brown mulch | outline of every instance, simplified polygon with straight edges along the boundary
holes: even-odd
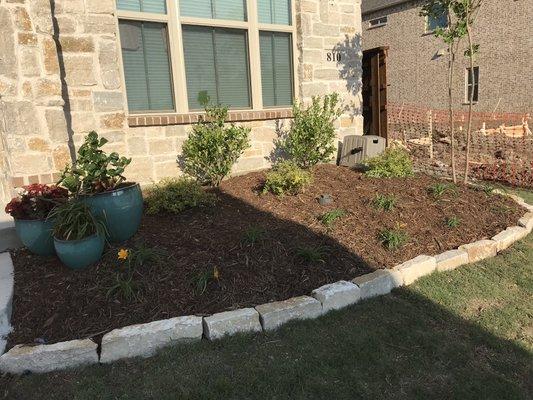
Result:
[[[87,337],[98,337],[115,328],[188,314],[203,315],[308,294],[317,287],[343,279],[348,280],[375,269],[390,267],[421,254],[437,254],[465,243],[491,237],[508,226],[514,225],[524,212],[512,200],[461,186],[436,201],[428,192],[428,188],[439,180],[423,175],[405,179],[384,180],[364,178],[360,173],[331,165],[323,165],[314,168],[314,184],[304,194],[279,198],[269,194],[258,195],[264,179],[263,171],[227,180],[220,188],[217,205],[208,209],[189,210],[179,215],[145,216],[139,233],[123,247],[133,247],[141,244],[161,250],[164,254],[159,262],[137,268],[135,276],[138,292],[138,298],[128,302],[120,297],[107,295],[108,289],[115,284],[115,277],[121,263],[117,259],[118,246],[108,249],[101,263],[81,272],[70,271],[55,258],[41,258],[23,250],[12,252],[15,268],[15,291],[12,323],[15,331],[9,336],[9,346],[20,343],[47,343]],[[402,228],[409,236],[408,243],[399,250],[389,251],[377,239],[383,228]],[[372,200],[378,194],[395,194],[398,200],[396,208],[389,213],[372,208]],[[348,213],[329,231],[319,222],[318,216],[331,209],[343,209]],[[302,247],[322,248],[324,261],[307,262],[298,253]],[[212,280],[203,293],[197,287],[199,273],[211,275],[215,267],[220,271],[219,281]],[[243,234],[251,228],[261,228],[265,233],[262,241],[252,244],[243,243]],[[320,206],[316,198],[325,193],[333,195],[334,203],[329,206]],[[445,218],[457,215],[460,226],[454,229],[446,227]]]

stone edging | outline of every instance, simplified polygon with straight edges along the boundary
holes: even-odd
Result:
[[[313,291],[310,296],[302,296],[247,308],[223,312],[206,317],[186,316],[116,329],[104,335],[100,349],[91,339],[75,340],[48,345],[27,346],[17,345],[0,357],[0,371],[15,374],[28,372],[40,373],[98,363],[110,363],[118,360],[135,357],[149,357],[162,348],[176,343],[198,341],[202,339],[213,340],[238,333],[270,331],[276,329],[289,321],[316,318],[332,310],[340,309],[366,299],[390,293],[393,289],[412,284],[418,279],[431,273],[452,270],[460,266],[492,257],[533,232],[533,207],[517,196],[509,195],[520,205],[529,211],[514,225],[488,240],[482,240],[464,245],[436,256],[422,255],[388,270],[380,270],[355,278],[351,282],[341,281],[323,286]],[[0,258],[0,355],[4,351],[6,342],[3,338],[10,330],[11,303],[13,294],[13,265],[9,253],[1,253]]]

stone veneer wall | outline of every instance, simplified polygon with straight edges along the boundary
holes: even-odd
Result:
[[[126,97],[122,86],[115,0],[56,0],[55,12],[60,32],[60,40],[65,67],[75,146],[79,146],[87,132],[96,130],[110,141],[106,146],[108,151],[116,151],[134,159],[127,172],[128,179],[146,183],[179,174],[176,158],[190,128],[190,116],[145,120],[137,125],[137,118],[128,118],[125,111]],[[68,138],[59,71],[58,53],[53,38],[53,26],[49,0],[0,0],[0,136],[0,153],[2,160],[0,178],[0,194],[5,200],[11,188],[34,182],[51,183],[70,158],[67,142]],[[296,56],[299,78],[298,96],[306,101],[312,96],[338,91],[347,106],[346,114],[338,121],[338,137],[362,133],[361,98],[361,27],[360,0],[296,0],[297,41],[299,52]],[[265,117],[264,113],[249,113],[233,116],[235,120],[249,120],[242,123],[251,127],[252,144],[235,167],[235,173],[264,168],[269,165],[267,157],[272,150],[278,123],[288,125],[289,110],[283,110],[266,120],[257,120]],[[333,51],[341,55],[340,61],[327,61],[327,53]]]

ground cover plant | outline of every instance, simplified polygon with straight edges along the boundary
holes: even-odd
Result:
[[[280,161],[274,165],[271,171],[267,173],[263,189],[263,193],[271,192],[272,193],[279,196],[287,195],[295,195],[303,191],[306,187],[310,185],[312,181],[312,174],[308,171],[301,168],[292,161]]]
[[[338,220],[342,218],[346,215],[345,211],[341,209],[335,209],[322,214],[319,218],[320,222],[328,229],[332,229]]]
[[[409,154],[405,149],[391,147],[386,149],[383,153],[364,162],[366,169],[365,175],[369,177],[378,178],[396,178],[409,177],[413,175],[413,165]]]
[[[277,196],[271,193],[259,194],[266,177],[266,172],[256,172],[226,180],[215,191],[218,200],[215,207],[191,208],[177,214],[145,214],[140,231],[128,242],[108,249],[100,262],[84,271],[72,272],[61,265],[57,259],[34,256],[22,249],[12,252],[15,268],[15,289],[12,322],[15,328],[9,339],[9,346],[19,343],[32,343],[37,340],[49,343],[83,337],[98,337],[104,332],[129,325],[193,314],[208,314],[307,294],[324,284],[350,279],[378,268],[389,268],[422,254],[435,255],[466,243],[492,236],[515,223],[526,212],[510,199],[494,194],[490,195],[459,185],[453,202],[437,202],[426,189],[440,180],[422,175],[399,179],[374,179],[352,170],[332,165],[319,165],[310,169],[314,182],[297,196]],[[129,282],[126,267],[116,256],[121,249],[137,249],[140,244],[165,251],[167,255],[161,262],[151,262],[134,269],[133,280]],[[385,228],[394,229],[399,225],[409,238],[408,244],[398,249],[388,249],[380,242],[380,234]],[[375,208],[371,203],[377,192],[397,197],[395,208],[387,213]],[[347,212],[330,230],[317,220],[319,216],[336,209]],[[123,296],[120,290],[108,295],[109,289],[117,284],[117,272],[124,272],[119,278],[126,289],[133,283],[135,296]],[[444,222],[445,216],[455,216],[462,222],[452,230]],[[332,195],[333,204],[326,206],[319,205],[318,198],[325,193]],[[305,256],[301,249],[326,249],[317,256]],[[248,232],[253,227],[259,227],[267,233]]]
[[[384,211],[389,211],[393,210],[397,202],[397,198],[395,196],[391,195],[387,195],[377,194],[373,201],[373,204],[375,208],[380,209]]]
[[[453,271],[427,276],[411,286],[315,320],[295,322],[267,335],[263,334],[231,337],[215,344],[210,342],[180,345],[163,351],[156,357],[43,375],[0,378],[0,399],[60,400],[65,399],[93,400],[138,399],[262,399],[389,399],[402,400],[423,399],[500,400],[505,399],[522,400],[531,399],[531,388],[533,340],[531,334],[531,299],[533,295],[533,234],[521,243],[495,258]]]

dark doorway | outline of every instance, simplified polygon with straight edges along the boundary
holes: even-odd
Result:
[[[387,132],[387,57],[388,47],[381,47],[363,51],[363,61],[362,65],[363,71],[363,84],[362,88],[363,100],[364,135],[375,135],[388,139]]]

